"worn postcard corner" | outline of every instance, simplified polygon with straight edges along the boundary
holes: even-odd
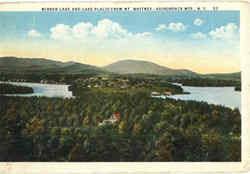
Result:
[[[250,5],[242,1],[221,1],[211,2],[207,1],[161,2],[121,2],[117,3],[111,2],[38,2],[0,3],[0,172],[5,174],[28,173],[34,174],[47,173],[69,174],[84,173],[197,173],[207,172],[232,173],[249,171],[250,167],[249,107],[250,103],[250,49],[249,45],[250,23]]]

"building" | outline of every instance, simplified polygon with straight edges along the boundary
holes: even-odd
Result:
[[[155,92],[155,91],[150,94],[153,96],[159,96],[161,94],[159,92]]]
[[[120,114],[116,113],[114,114],[112,114],[110,118],[102,121],[103,122],[99,123],[99,126],[102,126],[108,124],[114,124],[117,120],[118,122],[118,120],[120,116]]]

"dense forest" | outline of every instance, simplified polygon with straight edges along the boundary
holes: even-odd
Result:
[[[5,83],[0,83],[0,94],[24,94],[33,93],[33,89],[29,87],[21,86],[14,85]]]
[[[158,161],[241,161],[241,115],[238,109],[232,109],[221,106],[208,104],[203,102],[173,100],[171,99],[157,99],[151,97],[147,90],[141,89],[134,89],[123,91],[83,90],[75,86],[72,89],[77,96],[73,99],[50,98],[40,97],[31,97],[27,98],[0,96],[0,161],[106,161],[147,161],[151,162]],[[104,120],[110,118],[112,114],[119,114],[118,120],[112,124],[99,125]]]

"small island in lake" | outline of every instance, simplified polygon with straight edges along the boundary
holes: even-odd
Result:
[[[29,94],[34,92],[32,88],[30,87],[22,86],[12,85],[14,84],[1,83],[0,86],[0,94]]]

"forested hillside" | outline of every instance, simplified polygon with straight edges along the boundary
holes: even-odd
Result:
[[[200,102],[167,100],[151,98],[148,93],[142,91],[134,93],[118,92],[114,93],[88,90],[74,99],[46,98],[33,97],[29,98],[0,96],[0,161],[111,161],[226,161],[241,161],[241,118],[239,110],[233,110],[223,107]],[[100,125],[102,121],[109,118],[114,113],[120,116],[118,120],[112,124]]]
[[[13,84],[0,83],[0,94],[24,94],[33,93],[33,89],[29,87],[20,86],[12,85]]]
[[[51,74],[71,74],[82,73],[86,74],[101,73],[106,73],[102,69],[95,66],[73,62],[65,62],[55,61],[50,59],[38,58],[27,58],[7,57],[0,57],[0,73],[7,74],[11,74],[15,73],[20,74]]]
[[[75,98],[68,99],[37,97],[9,97],[0,95],[0,161],[86,161],[90,162],[101,161],[131,161],[146,161],[150,162],[159,161],[241,161],[241,115],[238,109],[232,109],[217,105],[213,105],[202,102],[174,100],[170,99],[152,98],[152,95],[171,95],[184,93],[182,87],[174,85],[169,82],[178,82],[190,86],[235,86],[235,90],[240,90],[241,82],[237,72],[234,79],[230,74],[225,76],[226,80],[218,78],[216,74],[211,76],[172,76],[150,74],[122,74],[104,73],[98,68],[73,62],[65,63],[41,59],[31,61],[24,59],[28,64],[23,64],[14,58],[10,58],[12,62],[6,61],[12,70],[1,64],[4,68],[0,69],[0,81],[28,82],[60,84],[69,84]],[[5,86],[0,84],[0,93],[8,93],[31,92],[29,88],[21,87]],[[149,66],[156,66],[158,70],[166,69],[153,64]],[[21,66],[20,72],[13,71]],[[193,72],[183,71],[184,74]],[[224,74],[219,76],[224,78]]]

